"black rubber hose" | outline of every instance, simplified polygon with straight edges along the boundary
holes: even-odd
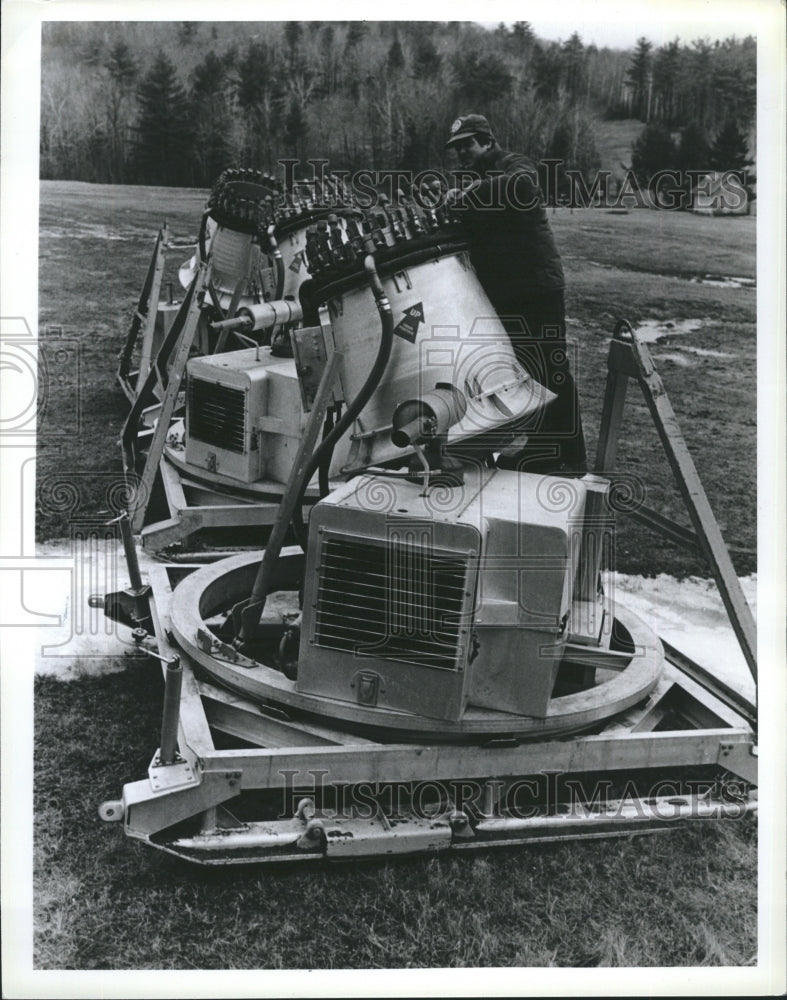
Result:
[[[385,277],[404,269],[417,266],[445,256],[465,251],[468,245],[466,240],[454,234],[435,234],[392,247],[382,248],[374,254],[376,270]],[[363,273],[359,268],[347,274],[340,274],[333,269],[310,280],[315,284],[315,293],[322,301],[343,295],[362,284]]]
[[[375,361],[363,385],[334,427],[313,454],[303,476],[301,487],[293,516],[293,530],[299,544],[306,551],[307,540],[302,511],[303,498],[310,480],[325,458],[329,461],[336,444],[358,416],[376,389],[386,369],[393,345],[394,327],[391,307],[376,271],[374,258],[370,253],[365,260],[364,265],[381,319],[381,340]]]
[[[330,455],[326,460],[325,458],[321,461],[318,472],[319,478],[319,492],[321,498],[325,497],[330,490],[329,477]],[[335,416],[332,409],[328,409],[326,416],[323,431],[323,439],[324,441],[333,429]]]
[[[270,250],[274,258],[276,277],[276,283],[274,299],[278,301],[282,298],[285,280],[285,268],[281,252],[274,234],[274,226],[272,225],[267,229],[267,234]]]
[[[210,211],[205,211],[202,216],[198,239],[198,246],[200,258],[200,262],[203,263],[207,260],[207,247],[206,242],[207,226],[207,222],[210,215]]]
[[[282,256],[278,246],[274,253],[276,269],[276,293],[275,297],[278,301],[282,298],[285,280],[285,268]]]

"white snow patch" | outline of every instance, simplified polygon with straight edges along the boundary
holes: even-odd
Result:
[[[23,607],[36,623],[35,672],[70,679],[78,676],[103,674],[123,670],[137,650],[129,628],[106,618],[102,608],[89,608],[88,599],[91,594],[104,594],[126,589],[130,585],[122,546],[117,540],[93,540],[86,544],[79,542],[51,542],[37,546],[35,568],[24,571],[21,583]],[[143,576],[151,561],[145,553],[139,553],[139,561]]]
[[[130,629],[106,619],[101,608],[90,608],[87,603],[89,594],[124,590],[129,584],[121,543],[109,541],[78,550],[70,543],[49,543],[38,547],[34,570],[25,569],[20,589],[26,624],[36,629],[36,672],[67,678],[89,674],[101,674],[124,669],[135,650]],[[661,636],[726,682],[753,697],[753,683],[713,581],[697,578],[680,581],[664,574],[653,578],[616,574],[608,577],[606,589]],[[756,575],[741,580],[745,597],[756,614]],[[153,560],[142,552],[138,555],[143,578]],[[274,603],[276,612],[293,610]]]
[[[635,613],[658,634],[727,684],[753,699],[755,690],[754,683],[714,581],[694,577],[681,581],[663,574],[652,579],[615,573],[613,592],[616,599]],[[757,578],[756,574],[739,580],[745,597],[756,618]]]

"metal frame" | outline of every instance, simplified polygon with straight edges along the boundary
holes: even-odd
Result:
[[[151,366],[143,384],[138,388],[137,395],[123,428],[121,439],[125,472],[135,476],[139,459],[139,429],[144,412],[154,401],[157,391],[162,401],[157,410],[157,417],[148,446],[141,476],[135,483],[134,496],[130,511],[134,530],[140,532],[162,458],[165,444],[170,431],[170,425],[179,403],[179,391],[197,329],[203,297],[210,284],[211,266],[209,262],[200,266],[169,332]]]
[[[743,593],[726,546],[663,385],[646,346],[637,339],[629,323],[621,320],[615,328],[608,358],[608,375],[602,412],[601,427],[594,471],[602,476],[614,468],[628,382],[630,377],[639,384],[693,525],[700,545],[709,563],[730,620],[753,678],[757,679],[756,652],[756,625]],[[649,524],[658,529],[661,525]]]
[[[187,658],[183,663],[177,734],[178,758],[165,765],[157,749],[145,779],[124,786],[122,800],[101,805],[103,818],[123,820],[126,835],[201,864],[270,862],[455,849],[465,850],[567,838],[610,836],[671,829],[678,820],[741,816],[756,809],[758,800],[743,790],[757,784],[757,758],[753,732],[746,718],[686,674],[673,659],[647,699],[606,723],[599,731],[568,739],[490,740],[482,745],[381,743],[251,701],[200,679]],[[477,816],[449,800],[435,816],[400,816],[393,824],[382,811],[372,816],[340,815],[309,794],[310,787],[363,785],[374,788],[404,783],[473,787],[490,796],[503,784],[537,774],[578,780],[591,775],[623,777],[642,768],[653,774],[650,793],[594,802],[563,802],[559,807],[520,815],[491,808]],[[183,652],[173,641],[169,614],[172,591],[168,567],[160,564],[150,569],[154,626],[165,678]],[[267,821],[237,822],[229,811],[240,794],[264,792],[299,801],[294,813]],[[675,769],[710,767],[724,777],[718,785],[708,778],[688,783],[689,793],[661,778]],[[216,730],[255,748],[218,749],[213,741]],[[682,727],[691,719],[696,728],[663,729],[664,720],[682,707]],[[185,833],[176,824],[198,818],[199,828]],[[162,746],[172,738],[162,731]]]
[[[150,369],[154,330],[169,241],[169,231],[165,223],[158,233],[146,276],[119,361],[117,380],[130,402],[134,403],[138,392]],[[131,371],[132,357],[141,333],[142,335],[140,366],[137,371]]]
[[[103,803],[99,812],[106,820],[123,820],[126,835],[206,865],[355,857],[456,849],[463,850],[567,838],[609,836],[671,829],[677,819],[737,817],[757,809],[756,706],[666,643],[666,669],[644,695],[583,735],[488,736],[483,740],[392,743],[355,735],[351,730],[276,703],[276,697],[253,701],[198,677],[201,661],[214,652],[187,639],[172,621],[173,578],[199,569],[195,566],[161,566],[151,567],[151,622],[166,679],[161,742],[146,779],[125,785],[121,800]],[[608,473],[614,464],[628,379],[633,377],[641,387],[704,550],[708,555],[727,611],[755,681],[754,622],[653,362],[627,323],[619,323],[613,336],[596,466],[598,473]],[[392,818],[375,798],[369,815],[338,813],[319,793],[307,794],[318,775],[329,776],[331,788],[372,786],[376,789],[422,783],[473,786],[482,798],[470,806],[450,794],[430,816],[412,812]],[[607,774],[622,780],[640,770],[655,783],[643,794],[555,803],[523,816],[500,805],[500,790],[534,775],[579,779]],[[308,792],[291,810],[269,820],[237,820],[230,811],[245,794],[283,796],[301,789]],[[185,593],[204,589],[205,568],[178,590],[176,600],[182,607]],[[676,769],[696,777],[671,792],[663,779]],[[214,731],[245,742],[243,749],[217,749]],[[238,650],[226,650],[231,663],[239,660]]]

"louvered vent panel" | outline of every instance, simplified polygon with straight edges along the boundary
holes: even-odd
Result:
[[[461,648],[461,618],[468,578],[468,559],[459,556],[393,541],[377,544],[342,538],[332,538],[323,542],[315,621],[315,644],[320,647],[449,670],[457,669]]]
[[[245,409],[245,393],[241,390],[220,385],[191,377],[188,384],[188,432],[194,438],[208,444],[241,454],[245,452],[246,413]]]

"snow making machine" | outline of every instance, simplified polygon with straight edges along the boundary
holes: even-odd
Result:
[[[304,232],[303,259],[310,277],[297,289],[302,321],[290,329],[295,359],[276,359],[268,344],[189,360],[189,401],[200,397],[209,407],[186,418],[200,459],[241,478],[272,474],[280,484],[274,515],[257,549],[206,562],[156,561],[142,578],[130,518],[122,522],[130,584],[126,590],[91,599],[133,630],[141,649],[161,661],[164,689],[160,742],[145,778],[125,785],[120,798],[101,804],[102,819],[121,822],[128,836],[204,865],[368,857],[668,830],[681,820],[740,816],[757,808],[756,706],[668,644],[618,601],[604,569],[614,542],[614,458],[628,381],[638,382],[652,414],[693,522],[695,540],[707,554],[746,660],[754,674],[754,623],[650,355],[624,321],[613,332],[597,459],[592,474],[571,477],[500,470],[494,457],[537,422],[552,395],[517,365],[507,334],[480,286],[460,233],[423,207],[388,205],[379,220],[337,213],[326,229]],[[214,330],[255,332],[261,303],[230,302]],[[210,289],[217,269],[216,250],[198,261],[187,299]],[[171,352],[189,354],[183,338]]]
[[[241,546],[247,527],[270,528],[283,487],[281,461],[267,446],[275,433],[297,442],[305,419],[299,396],[291,332],[303,324],[298,289],[309,276],[305,262],[305,241],[336,224],[331,205],[352,203],[343,181],[326,175],[311,183],[295,182],[285,191],[273,176],[248,168],[233,168],[222,173],[210,193],[195,243],[175,243],[166,224],[160,230],[120,356],[116,379],[131,403],[121,439],[124,468],[134,490],[131,518],[146,551],[174,556],[199,550],[205,559],[215,555],[224,544]],[[250,390],[255,402],[238,419],[249,424],[236,428],[214,449],[217,427],[214,419],[233,378],[237,391]],[[177,269],[177,282],[170,280],[174,250],[192,249],[195,253]],[[186,290],[182,300],[174,297],[173,283]],[[230,361],[224,355],[247,351]]]

